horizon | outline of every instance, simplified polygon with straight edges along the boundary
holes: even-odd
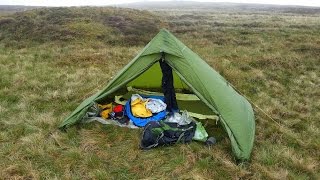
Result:
[[[27,6],[44,6],[53,7],[86,6],[109,6],[134,3],[166,2],[170,2],[170,0],[118,0],[111,0],[107,2],[100,0],[95,0],[91,1],[87,0],[83,1],[71,0],[67,1],[47,0],[46,1],[42,0],[33,0],[29,1],[19,0],[0,0],[0,5]],[[309,1],[295,0],[249,0],[245,1],[241,0],[229,0],[225,1],[213,0],[171,0],[173,2],[179,2],[183,1],[187,2],[206,3],[233,3],[246,4],[275,5],[284,6],[282,5],[293,6],[301,6],[316,7],[320,7],[320,1],[312,0]]]

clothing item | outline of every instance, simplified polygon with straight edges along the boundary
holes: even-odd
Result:
[[[144,117],[142,118],[150,117],[152,116],[152,112],[148,109],[147,110],[146,105],[147,101],[143,99],[140,95],[136,94],[133,94],[131,98],[131,110],[133,115],[137,117]]]
[[[110,109],[106,109],[108,110],[103,110],[100,114],[101,117],[105,119],[108,119],[109,118],[109,114],[113,111]]]
[[[105,119],[108,119],[109,117],[109,115],[112,111],[112,103],[111,103],[104,105],[98,104],[98,106],[102,111],[100,112],[100,116]]]
[[[167,110],[170,112],[174,112],[178,111],[178,107],[176,99],[176,97],[173,80],[172,68],[167,64],[165,60],[164,54],[163,52],[162,57],[159,61],[162,73],[162,87],[163,93],[165,97],[165,102],[167,106]]]

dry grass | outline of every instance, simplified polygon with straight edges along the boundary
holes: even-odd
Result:
[[[6,179],[166,179],[319,179],[320,165],[320,126],[319,122],[320,114],[320,63],[319,59],[320,37],[318,15],[280,14],[266,13],[256,14],[225,12],[198,12],[194,15],[188,11],[153,12],[161,16],[168,24],[168,28],[185,43],[228,79],[231,83],[271,116],[282,126],[277,125],[260,112],[256,111],[256,139],[251,161],[246,163],[236,164],[232,155],[228,138],[218,133],[221,129],[213,123],[206,124],[212,136],[217,134],[219,141],[216,146],[209,148],[200,143],[194,142],[189,144],[158,148],[148,151],[140,151],[139,144],[141,131],[97,124],[96,123],[73,127],[64,132],[57,130],[59,124],[85,97],[89,96],[105,85],[111,77],[139,52],[142,46],[127,47],[110,45],[93,40],[84,42],[78,41],[65,44],[47,42],[39,45],[29,45],[23,48],[7,47],[0,42],[0,172],[0,177]]]

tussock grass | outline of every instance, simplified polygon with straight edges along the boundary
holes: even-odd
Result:
[[[256,111],[256,139],[251,161],[245,163],[237,164],[231,154],[230,142],[220,126],[214,122],[204,121],[209,134],[217,137],[219,143],[209,148],[198,142],[158,148],[148,151],[140,151],[139,146],[141,131],[94,123],[71,127],[65,132],[57,131],[57,126],[84,99],[103,87],[111,77],[134,57],[143,45],[131,46],[100,41],[89,34],[83,35],[88,39],[78,39],[66,42],[62,41],[46,41],[35,43],[26,36],[21,41],[24,45],[13,44],[9,46],[11,39],[1,39],[0,45],[0,177],[7,179],[138,179],[146,178],[163,179],[319,179],[320,145],[320,103],[319,99],[320,95],[319,26],[319,16],[316,12],[312,14],[259,12],[201,11],[194,12],[186,11],[161,10],[151,12],[157,16],[161,16],[165,26],[218,71],[239,90],[270,115],[280,126],[269,119],[262,112]],[[77,21],[66,25],[84,33],[92,27],[79,25]],[[90,8],[71,8],[70,12],[83,14],[91,12]],[[27,13],[50,13],[43,9]],[[71,16],[67,15],[56,20],[67,21]],[[146,32],[146,37],[153,36],[156,32]],[[123,36],[111,34],[117,39]]]

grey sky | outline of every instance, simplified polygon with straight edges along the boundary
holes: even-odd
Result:
[[[0,0],[0,5],[22,5],[43,6],[71,6],[92,5],[97,5],[95,6],[104,5],[108,5],[126,3],[142,1],[168,1],[166,0],[81,0],[83,1],[75,0]],[[320,7],[320,0],[195,0],[193,1],[212,2],[228,2],[249,3],[274,4],[287,5],[297,5],[312,6],[316,6]]]

